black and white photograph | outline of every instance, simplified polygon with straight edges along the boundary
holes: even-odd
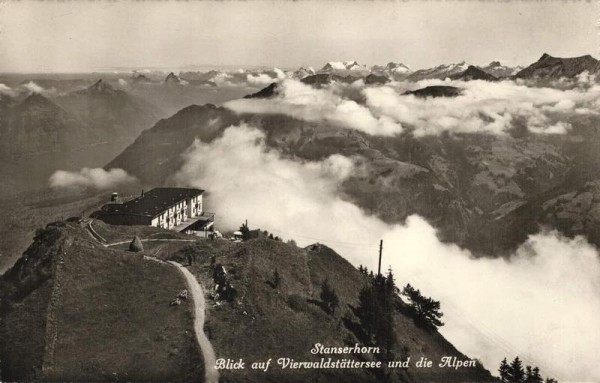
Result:
[[[0,382],[271,383],[600,383],[600,5],[598,1],[341,0],[117,1],[0,0]]]

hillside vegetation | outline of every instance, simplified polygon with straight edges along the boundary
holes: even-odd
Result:
[[[143,254],[102,247],[77,223],[57,223],[37,232],[34,242],[12,268],[0,280],[0,297],[2,306],[0,326],[2,379],[9,381],[69,381],[84,382],[101,381],[156,382],[197,380],[203,373],[202,361],[193,330],[192,303],[184,299],[179,306],[170,306],[171,301],[187,286],[180,273],[172,266],[144,258]],[[125,227],[119,229],[123,237],[132,238],[132,233]]]
[[[490,374],[480,366],[457,369],[436,367],[443,356],[454,356],[461,360],[468,359],[436,332],[417,327],[399,299],[393,315],[395,344],[392,352],[395,361],[411,357],[411,367],[422,355],[434,361],[434,367],[422,369],[305,369],[283,370],[274,364],[267,372],[249,369],[251,363],[286,357],[299,361],[318,360],[322,357],[360,361],[378,361],[380,356],[372,353],[341,355],[311,355],[310,350],[317,343],[329,346],[373,345],[364,339],[356,313],[359,292],[369,278],[324,245],[313,245],[304,249],[272,239],[261,238],[239,243],[222,240],[204,240],[156,228],[113,226],[93,221],[94,230],[111,244],[107,248],[87,233],[84,223],[58,222],[37,231],[34,242],[17,262],[0,280],[0,353],[2,378],[9,381],[125,381],[132,382],[197,381],[202,379],[204,369],[193,329],[193,305],[189,299],[180,299],[177,305],[171,303],[187,285],[178,270],[164,261],[173,260],[186,265],[203,287],[207,300],[207,320],[205,330],[218,358],[243,359],[247,362],[246,370],[220,370],[223,382],[374,382],[384,380],[391,382],[421,382],[425,381],[468,382],[492,381]],[[321,301],[321,285],[326,278],[337,293],[340,305],[332,314]],[[135,253],[126,250],[134,235],[142,239],[144,251]],[[274,282],[275,269],[279,279]]]
[[[481,367],[457,369],[437,368],[414,369],[414,364],[423,355],[438,364],[442,356],[455,356],[462,361],[468,358],[458,351],[437,332],[430,332],[416,326],[413,320],[398,310],[394,313],[396,346],[393,351],[396,360],[403,360],[410,355],[412,367],[405,370],[400,368],[375,370],[306,369],[284,370],[273,364],[267,372],[250,368],[252,362],[265,362],[271,357],[276,364],[277,358],[286,357],[299,361],[318,361],[321,357],[337,359],[347,358],[359,361],[375,360],[376,354],[340,355],[311,355],[310,350],[317,343],[329,346],[352,346],[362,344],[359,321],[355,314],[360,289],[367,283],[367,278],[334,251],[322,245],[314,245],[304,249],[272,239],[260,238],[237,244],[221,240],[198,242],[175,253],[172,258],[185,263],[191,256],[193,264],[190,269],[207,291],[211,291],[212,303],[209,307],[206,329],[219,358],[247,361],[245,370],[222,370],[221,375],[225,382],[372,382],[383,380],[393,382],[465,382],[494,381],[488,372]],[[328,313],[320,299],[321,284],[326,278],[339,296],[340,304],[334,315]],[[221,270],[225,273],[226,284],[235,290],[231,302],[224,298],[215,282]],[[279,277],[278,284],[272,281],[276,269]]]

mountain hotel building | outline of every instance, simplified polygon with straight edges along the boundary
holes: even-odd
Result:
[[[204,190],[188,188],[156,188],[143,193],[138,197],[122,202],[117,193],[113,193],[111,201],[94,214],[94,218],[99,219],[109,224],[118,225],[144,225],[156,227],[203,236],[213,231],[214,213],[208,213],[203,210],[203,196]]]

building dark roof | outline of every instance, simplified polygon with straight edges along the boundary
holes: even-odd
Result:
[[[103,207],[104,213],[113,214],[124,214],[145,216],[151,218],[163,212],[172,206],[182,201],[196,196],[202,194],[205,190],[188,188],[156,188],[144,193],[139,197],[124,203],[108,204]]]

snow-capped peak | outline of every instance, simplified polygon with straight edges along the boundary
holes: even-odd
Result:
[[[401,63],[389,62],[384,69],[392,73],[403,74],[411,71],[410,67],[406,65]]]
[[[365,71],[368,69],[364,66],[357,63],[359,62],[355,61],[332,62],[326,63],[324,67],[320,70],[321,72],[342,71]]]
[[[302,67],[292,73],[292,77],[298,79],[302,79],[308,76],[310,76],[316,74],[316,72],[313,67],[308,66],[310,67]]]

